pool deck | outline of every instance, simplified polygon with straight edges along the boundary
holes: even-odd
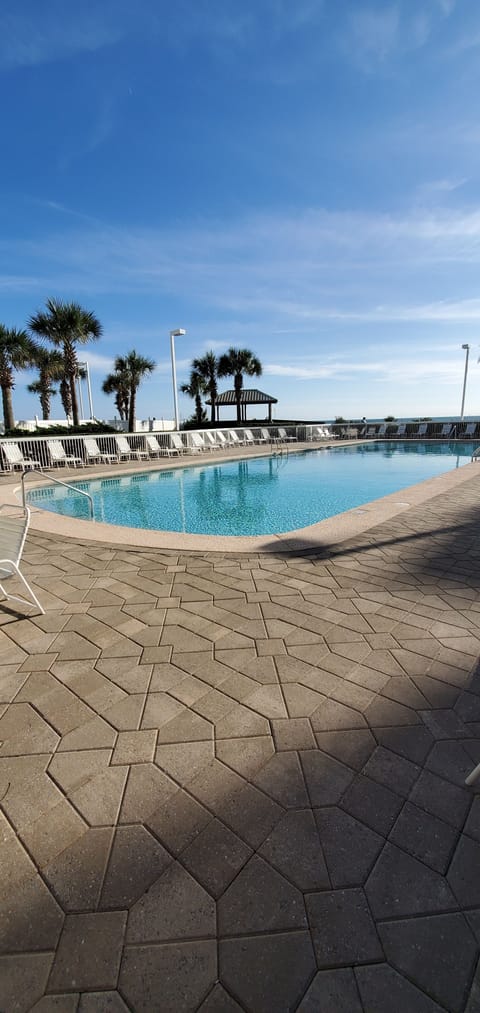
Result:
[[[0,1010],[4,1013],[126,1013],[241,1013],[436,1013],[474,1013],[480,1009],[480,784],[467,790],[463,780],[480,759],[480,466],[474,463],[263,547],[223,547],[224,538],[194,548],[180,540],[176,547],[137,543],[130,530],[75,523],[66,531],[55,516],[34,512],[23,565],[46,610],[46,616],[4,602],[0,611]],[[18,481],[3,483],[2,499],[10,498]]]

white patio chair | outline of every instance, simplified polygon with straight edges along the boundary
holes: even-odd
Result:
[[[476,422],[471,423],[467,423],[466,427],[464,431],[461,435],[464,437],[473,437],[475,434],[477,426]]]
[[[255,443],[259,444],[263,444],[269,442],[269,438],[268,433],[264,436],[265,430],[262,429],[259,436],[258,430],[253,434]]]
[[[29,605],[34,604],[43,615],[44,610],[39,601],[20,569],[20,564],[30,519],[30,511],[28,507],[20,507],[3,504],[0,508],[0,558],[0,581],[0,589],[8,600],[12,600]],[[3,586],[3,581],[12,576],[16,576],[28,593],[32,601],[8,593]]]
[[[223,432],[216,430],[216,439],[220,447],[226,448],[231,445],[231,442]]]
[[[244,445],[245,441],[244,439],[239,437],[235,430],[228,430],[228,438],[231,446],[239,446]]]
[[[423,437],[426,435],[428,427],[428,423],[423,423],[419,425],[418,430],[415,435],[415,436],[419,437]]]
[[[297,441],[297,436],[292,436],[287,434],[285,428],[279,427],[278,430],[278,437],[282,442],[286,442]]]
[[[245,445],[254,445],[256,441],[252,432],[250,429],[244,429],[243,432],[243,438]]]
[[[448,422],[449,423],[444,423],[442,424],[442,428],[439,434],[440,437],[448,437],[451,433],[453,426],[452,428],[452,423]]]
[[[160,446],[155,436],[146,435],[146,446],[150,457],[154,457],[159,458],[164,450],[164,448]]]
[[[200,434],[195,432],[190,432],[188,436],[188,441],[189,449],[195,453],[199,452],[203,452],[207,449],[205,442]]]
[[[155,436],[151,435],[146,435],[146,446],[149,453],[150,457],[154,457],[159,458],[163,456],[170,456],[181,453],[178,449],[166,444],[162,445],[160,444]]]
[[[27,470],[33,468],[41,468],[42,466],[39,461],[26,457],[24,457],[17,443],[7,443],[2,441],[1,445],[5,459],[6,469],[12,471],[16,468]]]
[[[206,445],[206,449],[219,450],[221,445],[216,441],[214,433],[208,431],[204,433],[204,438]]]
[[[329,426],[327,425],[326,425],[322,427],[323,429],[324,434],[325,438],[333,440],[334,439],[338,439],[340,435],[336,432],[332,432]]]
[[[87,462],[90,463],[106,462],[107,463],[118,462],[118,454],[103,453],[99,448],[96,440],[91,437],[84,437],[83,440]]]
[[[185,446],[182,439],[178,433],[170,433],[169,438],[170,446],[175,450],[182,454],[186,453],[187,448]]]
[[[82,458],[71,455],[67,455],[61,441],[57,440],[47,440],[47,447],[52,466],[57,466],[57,467],[70,465],[74,467],[80,466],[84,467],[84,462]]]
[[[129,460],[138,459],[148,459],[150,453],[137,449],[133,449],[125,436],[115,436],[115,442],[117,447],[119,459],[131,459]]]

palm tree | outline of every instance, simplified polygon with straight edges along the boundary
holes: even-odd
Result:
[[[72,402],[70,385],[64,373],[61,379],[59,386],[59,390],[60,396],[67,421],[72,415]]]
[[[26,368],[32,364],[37,347],[25,330],[9,329],[0,323],[0,385],[2,393],[3,415],[5,431],[13,429],[15,424],[12,399],[12,392],[14,388],[14,370]]]
[[[39,375],[37,380],[28,385],[28,391],[39,395],[40,404],[42,409],[42,418],[47,421],[50,417],[51,399],[57,392],[53,386],[53,381],[57,380],[61,380],[65,372],[65,365],[62,355],[56,350],[50,351],[42,346],[38,346],[34,358],[34,364],[38,369]]]
[[[260,376],[262,373],[262,367],[259,359],[248,349],[238,349],[231,347],[228,352],[221,356],[218,368],[218,377],[234,376],[234,386],[237,410],[237,423],[241,423],[241,393],[243,386],[243,375],[252,376]]]
[[[77,303],[65,303],[59,300],[49,299],[46,304],[46,312],[39,312],[30,318],[29,327],[37,335],[46,339],[62,352],[65,366],[65,378],[69,385],[73,425],[79,425],[79,414],[76,381],[79,374],[79,367],[76,346],[96,340],[101,336],[102,328],[100,323],[93,313],[84,309]]]
[[[102,385],[102,389],[105,394],[115,394],[115,404],[121,420],[126,421],[129,413],[129,402],[130,394],[129,379],[126,371],[124,367],[124,359],[118,357],[115,361],[114,368],[114,372],[108,375]]]
[[[195,400],[195,412],[193,418],[197,425],[201,426],[206,417],[202,404],[202,395],[206,393],[206,389],[205,382],[200,374],[193,368],[190,375],[189,382],[181,385],[180,390],[185,394]]]
[[[139,385],[146,375],[151,374],[155,369],[155,362],[152,360],[138,354],[135,350],[131,350],[126,356],[121,356],[116,359],[114,365],[115,374],[121,375],[128,395],[128,431],[133,433],[135,425],[136,401],[136,396]]]
[[[204,392],[209,395],[211,403],[211,424],[215,423],[215,417],[217,394],[217,383],[219,362],[213,351],[209,351],[203,357],[194,359],[192,365],[192,369],[199,374],[204,382]]]

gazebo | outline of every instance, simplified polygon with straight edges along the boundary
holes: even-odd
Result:
[[[279,400],[257,389],[242,389],[240,395],[240,421],[245,422],[247,421],[246,413],[248,405],[255,405],[264,404],[268,405],[268,422],[271,423],[272,419],[272,404],[278,404]],[[219,422],[219,409],[223,406],[237,406],[237,400],[235,390],[232,389],[218,395],[215,402],[216,421]],[[207,400],[206,403],[211,405],[211,400]]]

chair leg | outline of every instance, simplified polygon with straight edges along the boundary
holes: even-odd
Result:
[[[45,614],[45,612],[33,590],[17,566],[10,560],[10,565],[30,596],[32,600],[32,602],[27,601],[27,600],[17,596],[9,594],[5,589],[2,583],[0,581],[0,589],[8,600],[13,600],[25,605],[26,604],[32,606],[33,603],[37,607],[41,614]]]
[[[465,780],[465,784],[471,786],[480,776],[480,763],[470,773]]]

